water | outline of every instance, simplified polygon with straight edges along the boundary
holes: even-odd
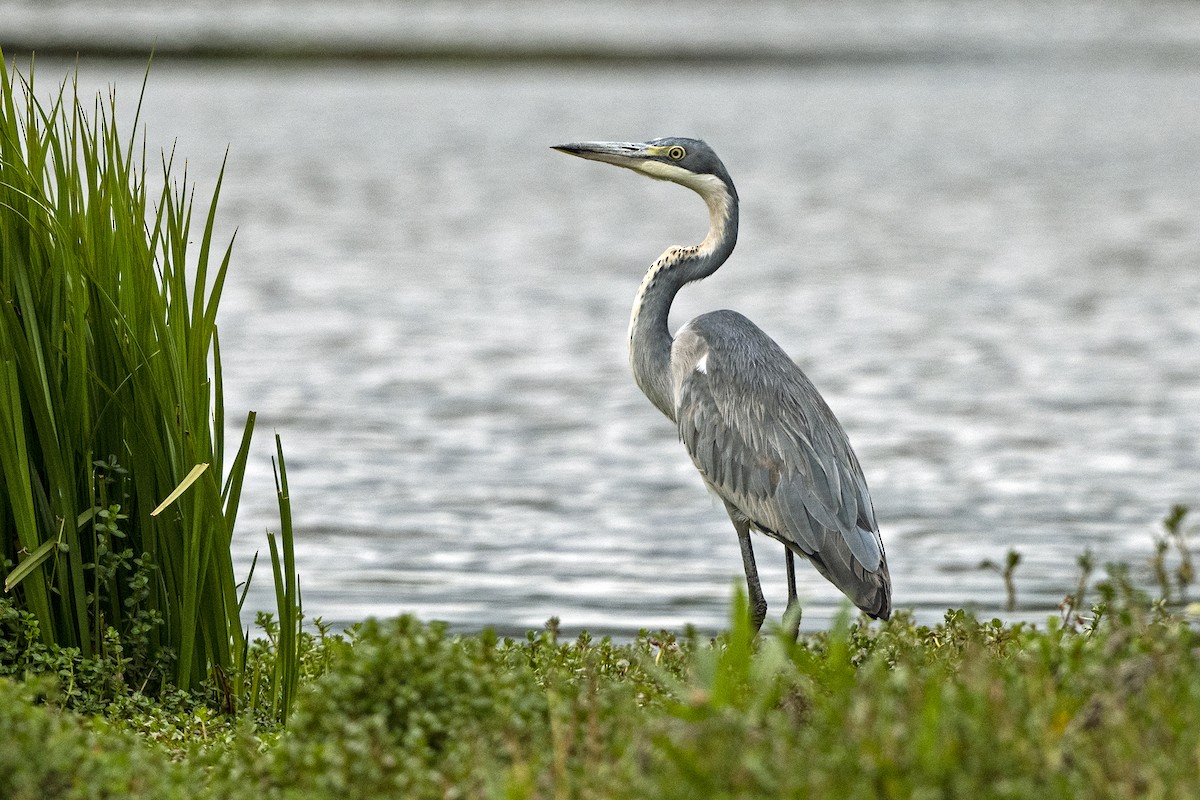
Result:
[[[702,486],[671,427],[633,386],[625,349],[629,306],[643,270],[666,246],[700,240],[706,219],[702,203],[682,188],[558,155],[547,146],[566,141],[698,134],[720,151],[743,196],[741,241],[725,269],[679,296],[673,322],[722,306],[745,312],[795,356],[839,415],[865,468],[889,555],[896,604],[927,620],[964,603],[998,614],[1003,584],[977,563],[1017,548],[1020,614],[1042,620],[1074,585],[1079,553],[1145,564],[1153,528],[1172,502],[1197,502],[1200,449],[1200,69],[1185,64],[1038,60],[944,66],[906,63],[819,69],[555,67],[257,66],[162,62],[153,67],[143,113],[151,149],[172,144],[204,187],[229,148],[220,220],[238,236],[220,319],[229,417],[256,408],[260,430],[236,535],[236,560],[243,570],[275,522],[269,432],[280,432],[288,455],[305,610],[337,624],[409,611],[469,628],[527,629],[557,614],[566,628],[627,634],[641,627],[722,626],[741,564],[732,527]],[[800,573],[806,628],[828,625],[842,598],[807,566]],[[85,85],[114,82],[131,109],[143,68],[133,63],[85,63]],[[780,547],[764,539],[756,550],[772,615],[783,610],[785,590]],[[260,582],[250,603],[270,609],[270,591]],[[43,81],[60,73],[41,62]]]

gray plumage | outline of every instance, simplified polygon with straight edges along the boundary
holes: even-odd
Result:
[[[672,336],[666,324],[670,306],[681,286],[712,274],[727,260],[737,240],[738,195],[720,159],[703,141],[669,137],[645,143],[582,143],[557,146],[563,152],[632,169],[655,178],[674,181],[701,194],[710,209],[709,235],[698,246],[669,248],[648,270],[635,301],[630,324],[630,358],[636,382],[653,404],[676,424],[680,438],[709,489],[723,501],[738,534],[755,625],[761,626],[766,610],[749,537],[750,529],[762,532],[785,545],[790,609],[796,602],[793,554],[803,556],[869,616],[887,619],[891,611],[890,576],[868,488],[845,432],[808,378],[770,337],[742,315],[726,309],[697,316]]]

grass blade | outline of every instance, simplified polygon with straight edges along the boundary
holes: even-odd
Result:
[[[20,562],[6,577],[4,586],[5,592],[10,592],[18,585],[42,563],[46,560],[57,547],[58,541],[50,540],[45,542]]]
[[[211,466],[207,463],[202,463],[194,466],[188,474],[175,488],[155,509],[150,512],[152,516],[157,516],[168,507],[199,479],[202,474]]]

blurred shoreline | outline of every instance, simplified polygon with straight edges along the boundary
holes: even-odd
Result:
[[[7,59],[37,56],[126,58],[250,60],[254,61],[473,62],[677,64],[818,66],[826,64],[859,64],[1063,59],[1096,61],[1141,59],[1192,64],[1200,62],[1200,3],[1167,1],[1144,3],[1003,0],[993,3],[929,0],[922,2],[755,2],[735,7],[713,2],[643,4],[624,0],[602,4],[540,0],[483,3],[364,0],[341,4],[310,2],[191,0],[181,3],[0,0],[0,45]]]

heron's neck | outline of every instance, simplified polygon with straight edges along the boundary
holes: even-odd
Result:
[[[678,291],[686,284],[709,276],[723,264],[735,246],[738,227],[738,200],[735,192],[721,180],[708,176],[711,180],[698,182],[693,188],[704,197],[710,212],[710,230],[702,243],[688,247],[673,247],[664,252],[646,273],[634,302],[630,324],[630,360],[637,385],[656,407],[671,419],[675,418],[670,361],[673,338],[668,327],[669,310]]]

